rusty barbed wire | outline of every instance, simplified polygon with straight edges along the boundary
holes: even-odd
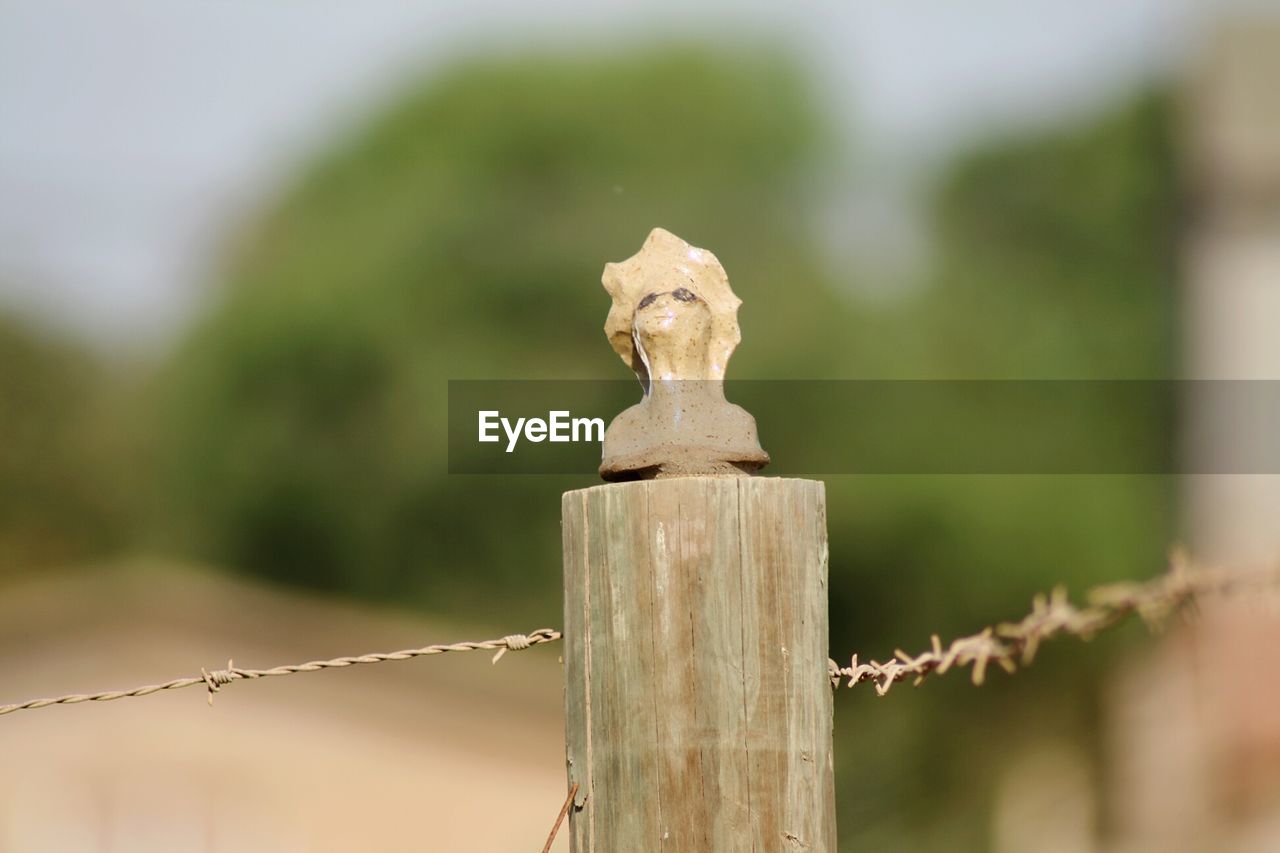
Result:
[[[495,665],[507,651],[520,651],[532,646],[557,641],[562,636],[560,631],[544,628],[525,634],[514,634],[493,640],[439,644],[387,653],[377,653],[313,661],[301,664],[277,666],[269,669],[249,669],[235,667],[232,661],[223,669],[209,671],[202,668],[199,676],[186,677],[126,690],[106,691],[88,694],[71,694],[0,706],[0,716],[18,711],[87,702],[110,701],[123,698],[147,696],[158,692],[184,688],[202,684],[207,687],[209,704],[224,685],[236,681],[288,675],[363,664],[405,660],[423,656],[481,650],[497,650],[492,660]]]
[[[1194,568],[1183,552],[1174,552],[1167,572],[1147,582],[1122,582],[1096,587],[1086,594],[1087,605],[1078,608],[1070,602],[1065,587],[1058,586],[1047,596],[1040,594],[1033,599],[1031,612],[1018,622],[989,626],[980,632],[954,640],[944,648],[938,635],[931,636],[931,648],[915,657],[897,648],[889,661],[860,663],[855,653],[849,666],[841,667],[833,659],[828,662],[829,674],[834,688],[847,678],[847,688],[862,682],[872,682],[879,697],[887,694],[894,684],[912,677],[916,686],[932,674],[942,675],[953,667],[972,666],[972,683],[981,686],[992,663],[1009,673],[1032,663],[1041,643],[1063,633],[1086,640],[1136,613],[1152,631],[1160,629],[1169,617],[1204,595],[1237,591],[1244,587],[1270,588],[1280,583],[1280,567],[1267,571],[1249,571]]]
[[[1078,608],[1070,602],[1065,587],[1058,586],[1047,596],[1040,594],[1033,599],[1031,612],[1017,623],[1003,623],[954,640],[944,648],[938,635],[931,636],[931,648],[914,657],[898,648],[888,661],[860,663],[855,653],[848,667],[829,659],[828,671],[833,687],[873,682],[878,695],[885,696],[894,684],[912,677],[917,685],[932,674],[942,675],[954,667],[972,666],[972,682],[981,685],[992,663],[1010,673],[1032,663],[1041,643],[1062,633],[1086,639],[1136,613],[1153,631],[1201,595],[1234,591],[1244,587],[1280,587],[1280,567],[1266,572],[1194,568],[1182,552],[1174,553],[1168,572],[1148,582],[1120,582],[1094,588],[1086,594],[1087,605]],[[223,686],[238,680],[249,680],[463,651],[492,650],[495,665],[505,653],[562,639],[562,632],[544,627],[526,634],[514,634],[493,640],[439,644],[393,652],[350,656],[263,669],[239,668],[231,660],[225,669],[201,670],[201,674],[130,689],[62,695],[0,706],[0,716],[22,710],[135,697],[204,684],[210,703]]]

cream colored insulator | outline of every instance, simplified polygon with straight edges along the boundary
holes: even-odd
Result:
[[[731,290],[724,268],[711,252],[693,246],[662,228],[654,228],[638,253],[623,262],[607,264],[601,281],[614,301],[604,328],[612,347],[639,378],[645,392],[642,401],[619,414],[606,430],[600,474],[606,481],[708,475],[740,476],[755,472],[770,460],[760,445],[755,420],[747,411],[725,400],[723,384],[727,363],[741,338],[736,315],[741,301]]]

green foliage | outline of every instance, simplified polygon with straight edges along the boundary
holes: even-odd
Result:
[[[894,351],[898,375],[945,378],[1074,379],[1169,379],[1175,374],[1172,242],[1176,212],[1169,118],[1163,98],[1147,96],[1083,129],[991,145],[957,162],[942,182],[936,207],[937,263],[932,286],[880,323],[899,344]],[[861,582],[902,584],[904,578],[884,572],[884,560],[893,560],[921,584],[940,585],[937,613],[909,607],[931,625],[950,619],[989,619],[995,606],[1018,607],[1030,590],[1059,581],[1087,584],[1127,575],[1158,564],[1168,543],[1171,485],[1164,477],[1064,477],[878,478],[874,493],[864,491],[865,483],[844,484],[861,506],[852,516],[851,553],[865,553],[866,568],[849,572]],[[1080,435],[1128,435],[1134,459],[1160,460],[1172,452],[1158,440],[1172,414],[1173,401],[1154,398],[1140,407],[1082,409],[1075,414]],[[997,442],[1016,442],[1022,425],[984,418],[956,420],[988,424]],[[939,441],[947,441],[950,423],[934,424]],[[973,573],[980,572],[985,584],[974,585]]]
[[[1174,340],[1174,254],[1176,187],[1168,105],[1164,96],[1149,95],[1107,116],[1090,128],[978,152],[955,167],[939,199],[937,214],[941,244],[939,303],[987,318],[981,326],[967,329],[938,317],[923,339],[951,354],[956,375],[1046,378],[1171,378]]]
[[[0,576],[103,554],[121,542],[124,517],[121,497],[108,474],[100,409],[101,373],[87,356],[68,344],[46,337],[11,318],[0,318]]]
[[[880,317],[880,333],[895,341],[895,374],[935,378],[1085,379],[1171,378],[1175,375],[1173,241],[1177,213],[1170,122],[1165,99],[1149,95],[1084,127],[991,144],[956,162],[943,178],[936,203],[937,264],[931,285],[910,303]],[[885,657],[896,648],[925,649],[932,631],[951,638],[1024,613],[1032,593],[1063,582],[1077,594],[1090,584],[1158,572],[1173,533],[1173,478],[1149,476],[839,478],[830,482],[833,648]],[[841,832],[852,849],[987,849],[986,824],[971,815],[989,815],[992,778],[1012,749],[1034,737],[1060,736],[1092,748],[1098,710],[1096,684],[1106,657],[1076,644],[1067,654],[1043,656],[1033,671],[974,690],[961,679],[921,687],[922,694],[837,702],[837,729],[864,733],[839,752],[841,797],[857,837]],[[1173,401],[1154,400],[1143,407],[1080,410],[1075,422],[1082,436],[1104,432],[1129,436],[1133,458],[1154,459],[1170,451],[1156,439],[1171,416]],[[986,415],[995,441],[1017,441],[1020,425]],[[942,803],[921,823],[902,819],[903,803]],[[947,441],[951,423],[932,424],[939,441]],[[896,732],[887,745],[868,731]],[[884,779],[893,793],[875,791]]]
[[[464,378],[622,378],[628,375],[599,332],[609,302],[598,282],[602,263],[632,255],[652,227],[660,224],[720,254],[744,298],[752,345],[734,365],[738,375],[803,372],[821,347],[838,347],[838,304],[818,282],[803,226],[801,185],[823,135],[800,80],[787,63],[765,54],[715,56],[690,49],[571,61],[535,58],[465,67],[415,91],[312,168],[237,253],[222,302],[177,358],[168,376],[169,481],[166,490],[186,520],[181,536],[211,558],[265,576],[370,595],[441,601],[440,607],[522,607],[549,621],[558,611],[558,491],[586,481],[447,477],[444,444],[446,380]],[[795,347],[800,318],[816,346]],[[766,309],[778,322],[759,322]]]

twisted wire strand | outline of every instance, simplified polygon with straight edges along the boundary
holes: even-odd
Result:
[[[973,684],[981,685],[991,664],[1011,673],[1033,662],[1041,642],[1065,634],[1087,639],[1136,613],[1152,630],[1158,630],[1170,616],[1193,604],[1199,596],[1248,588],[1261,589],[1280,585],[1280,567],[1270,571],[1254,572],[1193,568],[1184,554],[1176,552],[1166,573],[1146,583],[1122,582],[1094,588],[1087,595],[1087,604],[1080,608],[1071,603],[1063,586],[1033,599],[1031,612],[1018,622],[992,625],[973,635],[957,638],[944,648],[938,635],[931,636],[931,648],[914,656],[898,648],[889,660],[861,663],[855,653],[848,667],[829,659],[828,673],[834,688],[872,681],[879,696],[885,696],[894,684],[912,678],[917,686],[930,675],[942,675],[954,667],[970,667]],[[493,640],[439,644],[393,652],[341,657],[262,669],[237,668],[231,660],[224,669],[202,670],[199,675],[129,689],[64,695],[0,706],[0,716],[23,710],[141,696],[204,684],[210,705],[221,688],[234,682],[455,652],[495,650],[492,662],[496,664],[506,652],[561,640],[562,632],[544,627],[526,634],[514,634]]]
[[[932,675],[942,675],[954,667],[970,667],[973,684],[983,685],[988,668],[994,664],[1009,673],[1032,663],[1041,643],[1058,635],[1071,635],[1086,640],[1136,613],[1152,631],[1159,630],[1172,615],[1192,605],[1198,597],[1209,594],[1275,587],[1280,580],[1280,567],[1269,571],[1251,571],[1194,568],[1182,552],[1173,553],[1167,573],[1145,583],[1125,582],[1097,587],[1087,593],[1085,607],[1073,606],[1064,587],[1058,586],[1047,596],[1040,594],[1033,599],[1031,612],[1018,622],[990,626],[973,635],[956,639],[944,648],[937,634],[931,637],[931,648],[915,656],[896,648],[893,657],[883,663],[874,659],[862,664],[854,653],[849,666],[842,667],[832,659],[827,663],[833,688],[872,682],[879,697],[887,694],[894,684],[911,678],[916,686]]]
[[[482,650],[497,650],[491,662],[496,663],[508,651],[521,651],[535,645],[553,642],[561,638],[561,632],[545,628],[525,634],[513,634],[502,638],[482,641],[439,644],[387,653],[377,653],[320,660],[299,664],[278,666],[267,669],[237,668],[231,660],[225,669],[210,670],[200,669],[202,674],[129,689],[85,694],[71,694],[0,706],[0,716],[19,711],[59,705],[109,701],[123,698],[147,696],[161,691],[179,689],[203,684],[207,688],[209,705],[222,687],[238,680],[248,680],[390,661],[399,661],[424,656]]]

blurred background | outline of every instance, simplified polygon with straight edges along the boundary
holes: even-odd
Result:
[[[402,3],[81,3],[0,1],[0,702],[147,682],[235,659],[248,667],[560,625],[559,494],[594,477],[465,477],[446,474],[446,379],[625,378],[603,335],[602,264],[632,255],[655,224],[716,252],[744,303],[733,378],[1280,379],[1280,18],[1268,4],[1157,0],[942,3]],[[564,794],[559,675],[552,652],[537,649],[502,661],[448,660],[227,689],[211,713],[195,691],[0,719],[0,851],[526,850],[541,844]],[[1046,648],[1034,669],[975,689],[960,675],[879,699],[867,688],[836,695],[837,792],[842,850],[1280,850],[1280,689],[1275,617],[1220,608],[1155,640],[1138,628]],[[1205,559],[1247,566],[1280,553],[1280,488],[1275,477],[841,477],[828,478],[833,652],[882,657],[1022,614],[1036,590],[1153,576],[1179,540]],[[1168,407],[1155,406],[1114,427],[1147,454]],[[1205,442],[1231,442],[1231,425],[1211,422]],[[1099,409],[1079,418],[1106,427],[1118,415]]]

